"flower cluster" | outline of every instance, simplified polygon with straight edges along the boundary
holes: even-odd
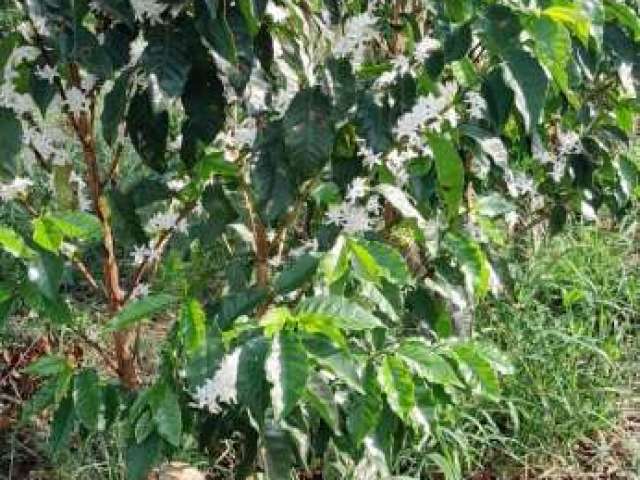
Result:
[[[20,177],[15,177],[11,183],[5,184],[0,184],[0,200],[7,202],[27,195],[29,188],[33,185],[32,181],[26,178]]]
[[[377,218],[380,213],[380,205],[378,197],[374,195],[370,196],[366,203],[362,204],[369,190],[366,179],[362,177],[357,177],[352,182],[345,196],[345,202],[331,206],[327,213],[328,223],[333,224],[341,228],[347,233],[351,234],[363,232],[373,229],[377,222]]]
[[[338,36],[333,48],[333,54],[338,58],[350,58],[356,68],[360,66],[364,60],[365,56],[367,43],[378,37],[378,31],[376,27],[378,19],[370,12],[367,12],[350,18],[346,23],[343,34]]]
[[[212,378],[206,380],[204,384],[196,388],[194,395],[195,403],[198,408],[207,410],[211,413],[216,414],[220,412],[222,408],[221,404],[232,404],[237,402],[237,377],[239,360],[242,352],[242,348],[238,348],[230,354],[224,357],[218,369]]]

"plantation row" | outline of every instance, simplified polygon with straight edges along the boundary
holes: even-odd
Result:
[[[323,478],[417,478],[436,471],[453,480],[479,464],[468,448],[452,448],[470,405],[482,406],[488,424],[517,430],[520,405],[512,404],[505,420],[501,386],[520,385],[503,340],[476,327],[475,317],[490,318],[512,293],[512,252],[530,232],[555,234],[570,220],[629,219],[638,193],[639,161],[628,150],[640,103],[640,11],[634,0],[277,1],[273,0],[33,0],[2,2],[0,40],[0,267],[0,323],[18,321],[47,333],[46,348],[18,368],[38,385],[20,409],[21,422],[50,418],[49,446],[55,457],[72,445],[89,445],[99,434],[122,436],[116,455],[126,463],[126,479],[144,479],[155,466],[190,451],[213,462],[225,447],[234,446],[228,470],[235,479],[260,473],[269,479],[288,479],[296,472],[322,472]],[[600,340],[626,341],[625,328],[619,338],[608,329],[589,351],[604,352]],[[579,302],[582,294],[562,291],[565,307]],[[563,324],[547,333],[566,341]],[[571,360],[584,361],[581,349]]]

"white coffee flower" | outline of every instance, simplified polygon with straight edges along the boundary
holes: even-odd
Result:
[[[148,43],[142,34],[139,34],[133,42],[131,42],[129,49],[130,61],[130,65],[136,64],[142,55]]]
[[[49,83],[53,83],[54,80],[57,75],[57,71],[49,65],[47,64],[43,66],[38,66],[36,69],[36,75],[41,78],[49,82]]]
[[[576,154],[582,152],[583,148],[581,142],[580,137],[577,133],[572,131],[564,132],[560,130],[558,133],[558,155],[565,155]]]
[[[346,196],[346,200],[351,203],[353,203],[357,200],[364,197],[368,191],[367,180],[365,177],[356,177],[352,182],[347,191]]]
[[[15,177],[11,183],[7,184],[0,184],[0,200],[7,202],[16,199],[16,198],[26,196],[30,187],[34,184],[32,181],[26,178],[22,177]]]
[[[344,33],[339,36],[333,48],[333,53],[336,58],[344,58],[351,57],[355,65],[359,66],[362,60],[364,52],[363,48],[365,44],[378,36],[378,32],[376,28],[377,19],[370,11],[350,18],[344,26]]]
[[[221,362],[219,367],[212,379],[207,379],[204,384],[196,388],[194,395],[195,403],[198,408],[207,410],[214,415],[220,412],[222,408],[221,404],[235,404],[237,401],[237,379],[239,360],[242,353],[242,348],[237,348],[230,354],[225,356]]]
[[[167,187],[172,191],[177,192],[181,191],[187,184],[187,180],[179,178],[174,179],[170,180],[167,183]]]
[[[151,257],[155,251],[146,245],[141,246],[134,246],[133,250],[130,254],[133,259],[133,265],[138,266],[142,264],[146,259]]]
[[[419,62],[424,62],[429,56],[432,53],[440,48],[441,44],[439,40],[426,36],[415,46],[414,54],[414,58]]]
[[[146,19],[153,25],[162,23],[162,14],[168,9],[168,5],[160,3],[154,0],[132,0],[132,5],[136,19],[139,21],[143,21]]]
[[[469,91],[465,96],[465,102],[468,106],[469,116],[473,119],[482,119],[484,116],[487,108],[487,104],[484,98],[477,92],[473,91]]]
[[[353,234],[367,231],[372,229],[374,225],[374,221],[371,217],[367,208],[349,203],[343,203],[331,206],[327,214],[328,222],[342,228],[347,234]]]
[[[265,13],[270,16],[273,22],[277,24],[280,23],[284,23],[287,19],[289,15],[289,11],[285,8],[275,4],[273,0],[269,0],[266,7]]]
[[[83,91],[78,88],[74,86],[66,91],[66,101],[65,103],[68,108],[70,112],[76,115],[86,110],[87,108],[87,99]]]
[[[140,283],[135,287],[131,293],[131,298],[134,299],[143,298],[149,295],[150,291],[150,289],[149,285],[144,283]]]

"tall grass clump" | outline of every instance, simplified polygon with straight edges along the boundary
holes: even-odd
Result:
[[[517,372],[505,380],[503,395],[511,410],[503,412],[511,419],[515,409],[518,421],[506,421],[503,431],[510,441],[492,445],[497,459],[494,468],[522,467],[533,466],[534,470],[547,468],[558,459],[571,459],[577,445],[592,440],[597,432],[612,431],[620,420],[621,401],[630,393],[628,389],[632,363],[637,351],[637,334],[640,321],[640,253],[634,227],[616,231],[608,231],[586,226],[574,226],[562,235],[548,239],[543,247],[538,249],[530,261],[518,262],[512,301],[497,301],[481,306],[477,328],[510,354]]]

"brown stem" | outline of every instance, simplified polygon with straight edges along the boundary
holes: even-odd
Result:
[[[254,250],[256,258],[256,280],[259,287],[267,287],[269,280],[269,263],[270,243],[268,239],[266,229],[257,213],[254,200],[251,193],[251,189],[244,177],[247,169],[246,157],[242,154],[241,159],[241,173],[239,177],[240,181],[239,187],[243,195],[244,200],[249,216],[250,228],[253,235]]]
[[[120,286],[119,268],[115,248],[115,243],[111,226],[109,207],[106,199],[102,194],[102,188],[96,151],[96,144],[93,126],[93,115],[83,111],[77,117],[70,111],[68,115],[82,145],[84,161],[87,168],[86,177],[94,209],[101,224],[103,236],[103,266],[104,280],[110,313],[115,314],[122,308],[125,298],[124,293]],[[134,352],[132,347],[134,336],[132,331],[127,330],[114,333],[114,339],[118,374],[125,387],[132,389],[138,386],[140,382],[136,366]],[[79,88],[80,82],[79,70],[75,64],[70,64],[70,72],[71,82]],[[94,98],[89,111],[94,111]]]

